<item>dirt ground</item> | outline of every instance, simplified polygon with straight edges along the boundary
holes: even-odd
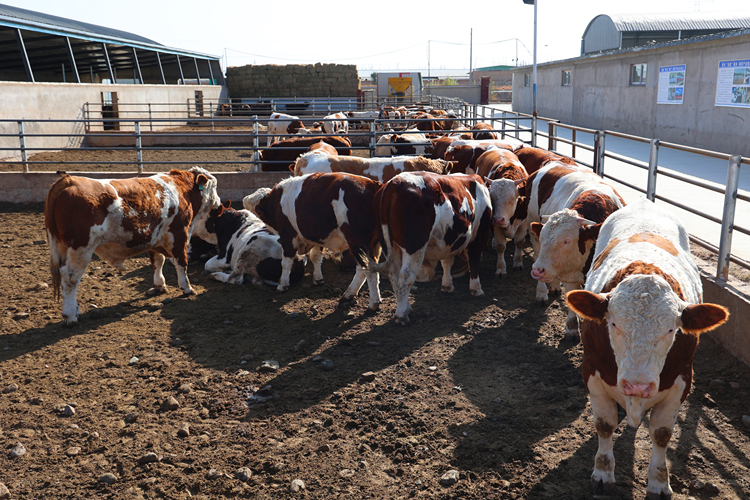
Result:
[[[61,323],[60,304],[52,299],[41,205],[0,205],[0,302],[0,442],[0,479],[14,499],[167,499],[284,498],[569,499],[592,498],[588,489],[597,443],[580,371],[581,347],[562,336],[566,308],[559,298],[544,306],[536,304],[527,247],[524,272],[495,279],[493,254],[486,251],[481,272],[485,297],[471,297],[466,276],[457,280],[454,294],[441,294],[439,282],[421,284],[413,293],[412,326],[402,327],[393,324],[394,298],[386,278],[381,284],[385,300],[380,314],[366,315],[367,291],[350,307],[338,302],[352,275],[324,261],[325,285],[312,287],[310,272],[284,295],[269,287],[227,285],[211,280],[198,263],[188,270],[197,294],[183,298],[172,265],[165,266],[168,294],[146,297],[153,276],[146,256],[131,259],[123,276],[99,260],[92,261],[79,289],[80,324],[69,329]],[[675,499],[750,499],[750,429],[742,425],[742,415],[750,415],[750,369],[705,335],[696,354],[694,389],[683,406],[668,454]],[[629,429],[622,420],[616,434],[616,498],[644,498],[650,447],[646,426]],[[456,484],[442,485],[440,479],[451,470],[458,471]],[[276,371],[259,369],[265,360],[279,363]],[[291,492],[294,480],[302,480],[305,489]],[[20,442],[26,453],[14,458]]]

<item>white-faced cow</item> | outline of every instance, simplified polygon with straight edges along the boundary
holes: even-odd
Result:
[[[349,126],[348,118],[344,112],[338,112],[326,116],[320,121],[323,129],[326,134],[348,134]]]
[[[595,259],[583,290],[572,291],[567,296],[568,306],[582,317],[581,334],[583,347],[582,374],[589,394],[598,444],[591,484],[595,494],[608,494],[615,488],[613,434],[618,425],[618,404],[626,411],[628,425],[638,427],[645,412],[650,408],[649,433],[653,446],[648,474],[647,495],[649,499],[672,498],[666,452],[681,405],[690,392],[693,374],[692,365],[700,334],[715,328],[728,320],[728,311],[721,305],[702,303],[702,287],[699,272],[692,260],[686,228],[674,215],[642,197],[611,215],[602,225],[595,252]]]
[[[481,155],[476,162],[477,175],[486,178],[491,198],[493,211],[492,224],[497,255],[497,262],[496,275],[507,275],[505,259],[506,238],[512,239],[515,246],[513,267],[518,270],[523,268],[522,250],[525,238],[528,231],[527,216],[527,199],[523,194],[523,187],[528,177],[526,170],[515,155],[510,151],[504,149],[492,148]]]
[[[187,248],[193,220],[221,204],[216,189],[216,179],[204,169],[196,167],[187,172],[176,170],[143,178],[97,180],[66,175],[56,181],[47,194],[45,206],[45,223],[50,251],[50,267],[55,298],[62,295],[62,313],[67,323],[76,322],[80,313],[76,299],[78,285],[93,255],[97,255],[120,271],[124,271],[124,260],[148,250],[154,273],[154,287],[150,293],[166,291],[162,268],[166,258],[172,258],[177,271],[179,287],[188,295],[193,292],[186,273],[187,261]]]
[[[276,137],[280,135],[297,134],[304,126],[299,117],[282,113],[275,112],[271,114],[268,121],[267,134],[267,146],[269,146],[275,141]]]
[[[475,140],[489,140],[500,139],[500,133],[494,131],[493,127],[489,124],[483,122],[479,122],[474,124],[471,128],[472,134],[472,138]]]
[[[381,182],[386,182],[401,172],[416,171],[427,171],[442,174],[450,168],[450,164],[444,160],[435,160],[419,156],[400,156],[385,158],[364,158],[353,156],[327,156],[310,153],[306,153],[295,162],[294,174],[298,176],[316,172],[324,173],[341,172],[363,176]]]
[[[528,198],[528,218],[535,258],[531,274],[538,281],[536,296],[539,301],[548,301],[547,283],[553,291],[560,291],[560,282],[564,282],[566,291],[582,288],[592,257],[592,252],[602,222],[612,213],[626,204],[616,191],[588,168],[555,162],[551,162],[530,176],[526,186],[526,194]],[[577,317],[571,310],[568,315],[565,334],[572,337],[578,337]],[[546,223],[541,224],[543,217],[548,219]]]
[[[470,291],[477,296],[483,295],[478,273],[481,259],[481,253],[489,238],[492,210],[489,193],[480,177],[463,175],[443,175],[421,172],[399,174],[384,185],[377,195],[375,205],[378,211],[380,239],[387,252],[387,261],[372,267],[378,271],[387,270],[397,303],[395,314],[397,324],[409,324],[409,293],[421,268],[434,269],[438,261],[443,265],[442,290],[446,292],[453,291],[451,267],[457,254],[467,251],[470,271]]]
[[[398,134],[385,134],[378,138],[377,144],[375,150],[375,156],[382,157],[401,155],[411,155],[415,156],[432,154],[433,148],[433,144],[423,133],[419,132],[415,129],[410,129]]]
[[[380,252],[373,206],[375,194],[381,186],[379,182],[359,176],[341,173],[315,173],[299,177],[291,177],[280,182],[273,189],[263,188],[244,198],[243,205],[278,233],[283,251],[282,274],[278,287],[279,292],[286,290],[289,284],[289,275],[294,256],[305,254],[314,248],[318,250],[309,255],[314,267],[313,279],[316,284],[324,282],[321,267],[322,255],[320,251],[324,246],[336,255],[349,248],[357,262],[357,269],[353,280],[344,294],[344,299],[353,299],[367,278],[370,295],[369,310],[377,310],[381,301],[379,290],[379,277],[377,273],[365,269],[368,263],[378,259]]]
[[[218,253],[206,262],[205,269],[214,278],[220,281],[235,284],[244,284],[246,275],[251,275],[253,283],[260,281],[277,287],[281,275],[283,251],[279,241],[279,237],[249,210],[235,210],[230,207],[220,206],[195,221],[193,235],[218,247]],[[295,259],[290,275],[290,284],[298,281],[303,277],[306,257]]]
[[[524,146],[513,151],[524,166],[529,174],[529,176],[551,161],[557,161],[573,165],[577,163],[571,158],[559,155],[544,149],[527,146]]]

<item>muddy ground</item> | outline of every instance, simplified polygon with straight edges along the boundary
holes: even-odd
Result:
[[[197,263],[188,270],[197,294],[183,298],[172,265],[164,266],[169,292],[159,297],[146,297],[153,276],[146,256],[129,260],[123,276],[98,259],[92,262],[79,290],[81,324],[67,329],[61,322],[60,304],[52,299],[41,205],[0,205],[0,303],[0,443],[0,479],[14,499],[361,498],[590,499],[588,485],[597,444],[580,372],[581,346],[562,337],[565,307],[559,298],[544,306],[535,304],[527,247],[524,271],[496,280],[493,255],[486,251],[481,272],[485,297],[471,297],[466,276],[457,280],[454,294],[441,294],[439,282],[421,284],[412,294],[414,311],[410,328],[393,324],[394,298],[387,280],[383,279],[384,303],[380,314],[366,315],[367,291],[351,308],[338,302],[352,275],[324,261],[325,285],[312,287],[310,272],[284,295],[269,287],[213,282]],[[694,389],[682,408],[668,453],[675,499],[750,499],[750,430],[742,425],[742,415],[750,415],[750,369],[705,335],[696,354]],[[631,430],[622,421],[616,433],[616,498],[644,498],[650,447],[646,426]],[[448,471],[457,470],[457,483],[445,486],[439,481]],[[265,360],[279,362],[276,372],[258,371]],[[298,478],[305,488],[295,494],[289,489]],[[20,442],[26,454],[11,458]]]

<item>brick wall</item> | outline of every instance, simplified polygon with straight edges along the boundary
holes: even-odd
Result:
[[[248,97],[327,97],[356,97],[359,81],[356,65],[324,64],[318,63],[314,65],[252,65],[237,67],[228,67],[226,75],[226,80],[230,96],[235,98]]]

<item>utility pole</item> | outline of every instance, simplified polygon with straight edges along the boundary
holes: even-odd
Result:
[[[472,68],[473,50],[473,27],[470,31],[470,61],[469,74],[470,84],[473,84]]]
[[[430,70],[430,46],[431,40],[428,40],[428,77],[432,76],[431,75]]]

